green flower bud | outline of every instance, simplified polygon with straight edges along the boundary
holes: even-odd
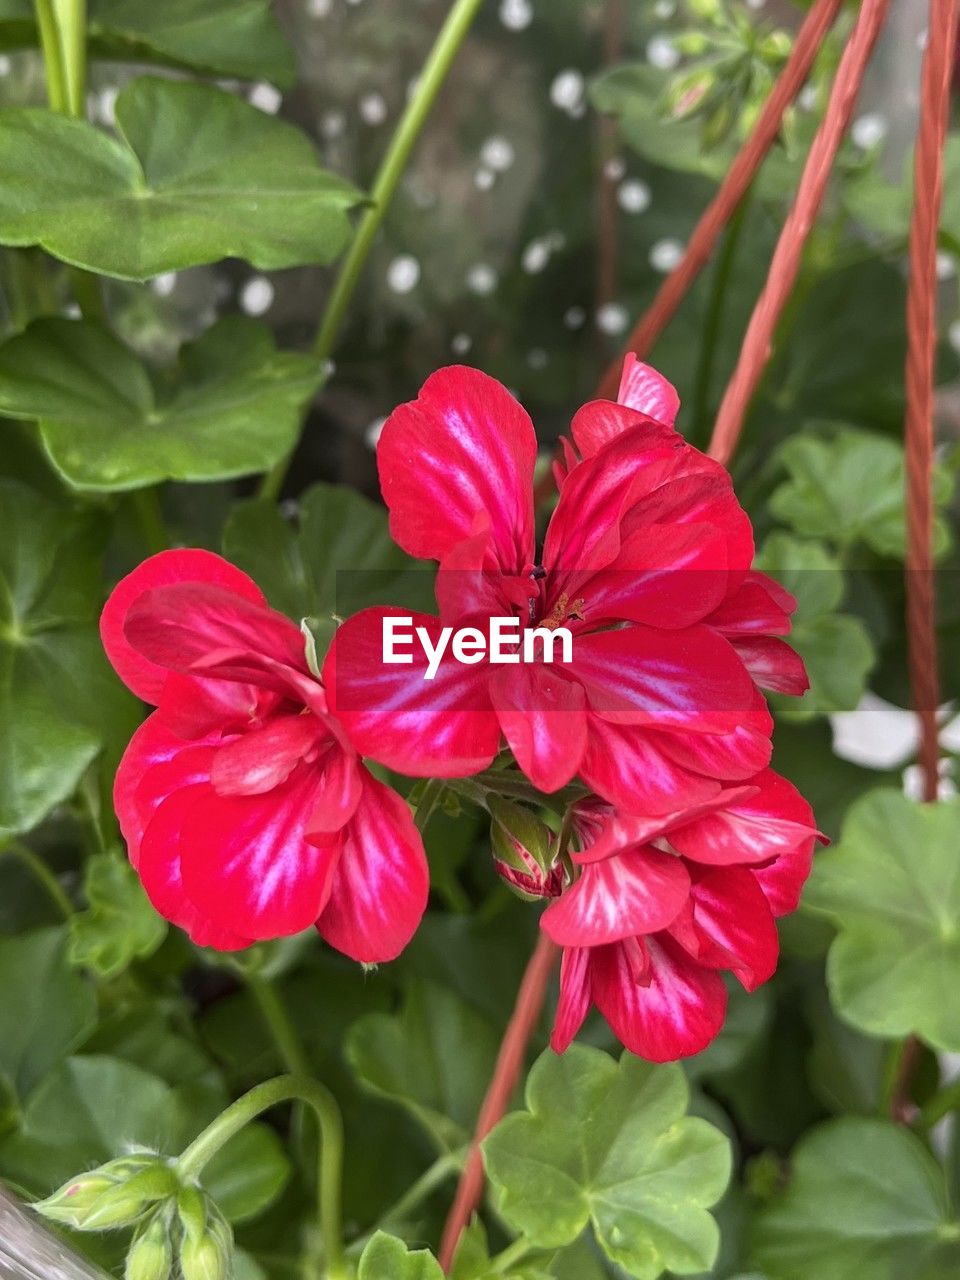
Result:
[[[127,1255],[124,1275],[126,1280],[169,1280],[173,1267],[173,1249],[170,1237],[170,1222],[168,1212],[161,1210],[149,1218],[138,1228]]]
[[[721,0],[687,0],[687,7],[694,16],[704,20],[714,22],[723,18],[723,11]]]
[[[792,47],[792,40],[788,33],[782,30],[777,30],[766,36],[760,44],[760,51],[761,57],[768,61],[777,63],[786,59],[790,54]]]
[[[153,1203],[176,1194],[177,1178],[171,1165],[163,1158],[151,1152],[115,1159],[90,1172],[72,1179],[46,1200],[37,1203],[34,1207],[42,1216],[78,1230],[99,1231],[130,1225],[139,1219]]]
[[[178,1197],[178,1212],[185,1231],[180,1246],[179,1263],[182,1280],[231,1280],[233,1258],[233,1233],[228,1223],[212,1201],[196,1188],[184,1188],[189,1194]],[[200,1227],[201,1210],[204,1221]]]
[[[709,38],[701,31],[685,31],[671,37],[674,46],[678,52],[687,57],[693,57],[698,56],[706,52],[710,43]]]
[[[704,121],[701,132],[701,144],[705,150],[710,150],[718,145],[725,139],[734,123],[734,112],[729,102],[723,100],[709,113]]]
[[[554,832],[530,809],[501,797],[491,796],[488,803],[491,814],[491,845],[498,873],[521,897],[534,900],[559,894],[563,886],[563,869],[556,865],[557,840]]]
[[[687,119],[701,109],[716,86],[716,75],[711,69],[699,68],[679,76],[674,79],[667,89],[664,100],[667,114],[675,120]]]

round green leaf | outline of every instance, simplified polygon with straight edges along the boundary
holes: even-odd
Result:
[[[377,1232],[365,1247],[359,1263],[358,1280],[443,1280],[443,1273],[436,1259],[426,1250],[410,1252],[402,1241],[383,1232]]]
[[[284,1189],[291,1175],[290,1163],[275,1132],[266,1125],[254,1124],[246,1127],[221,1149],[204,1170],[203,1185],[228,1219],[236,1223],[256,1217],[272,1204]]]
[[[118,977],[135,959],[151,956],[162,943],[167,933],[166,921],[159,915],[148,900],[137,875],[125,857],[102,853],[89,858],[85,867],[85,892],[89,905],[86,911],[76,913],[70,920],[70,958],[74,964],[91,969],[104,978]]]
[[[562,1058],[548,1051],[534,1065],[527,1084],[527,1111],[507,1116],[484,1142],[485,1163],[505,1220],[537,1247],[556,1248],[572,1244],[590,1223],[606,1255],[638,1280],[654,1280],[667,1270],[683,1275],[704,1271],[714,1264],[719,1242],[717,1224],[707,1211],[722,1195],[730,1174],[730,1149],[726,1138],[708,1122],[687,1116],[688,1090],[682,1069],[678,1065],[654,1066],[625,1053],[618,1063],[599,1050],[575,1044]]]

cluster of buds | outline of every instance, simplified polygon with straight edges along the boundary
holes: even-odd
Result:
[[[687,8],[702,25],[677,34],[671,42],[688,61],[684,68],[672,78],[662,101],[666,117],[676,120],[701,119],[701,145],[706,152],[720,145],[736,127],[743,138],[749,134],[775,79],[791,50],[791,38],[785,31],[760,28],[744,11],[728,5],[725,0],[687,0]],[[788,144],[795,117],[789,111],[783,119],[782,138]]]
[[[176,1161],[149,1151],[135,1151],[74,1178],[33,1208],[46,1219],[77,1230],[94,1232],[133,1227],[134,1231],[126,1262],[125,1280],[170,1280],[175,1276],[183,1280],[230,1280],[232,1275],[233,1239],[231,1226],[207,1194],[194,1183],[182,1180]]]

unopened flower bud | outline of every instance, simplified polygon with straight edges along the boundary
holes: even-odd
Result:
[[[489,803],[491,815],[491,845],[497,869],[502,878],[522,897],[531,899],[558,896],[563,886],[563,869],[556,863],[556,838],[554,832],[528,808],[499,797],[491,797]]]
[[[722,9],[721,0],[687,0],[687,7],[693,15],[707,21],[715,21],[722,17]]]
[[[170,1237],[169,1214],[161,1210],[149,1218],[138,1228],[127,1255],[124,1276],[126,1280],[169,1280],[173,1267],[173,1249]]]
[[[706,52],[709,46],[710,42],[705,33],[691,30],[678,33],[671,37],[675,49],[681,54],[688,57],[698,56]]]
[[[734,112],[729,102],[723,101],[711,110],[704,121],[701,132],[701,144],[705,150],[709,150],[717,146],[725,139],[734,123]]]
[[[151,1152],[113,1160],[88,1173],[72,1179],[47,1199],[36,1204],[34,1208],[45,1217],[79,1230],[100,1231],[133,1224],[156,1202],[175,1194],[177,1187],[176,1175],[168,1162]]]
[[[704,105],[716,85],[716,76],[712,70],[700,68],[676,77],[667,89],[664,100],[667,114],[675,120],[683,120],[688,118]]]
[[[789,55],[792,48],[792,40],[788,33],[782,30],[777,30],[764,37],[760,46],[760,54],[767,62],[783,62]]]
[[[185,1188],[189,1194],[178,1199],[178,1212],[184,1229],[179,1256],[180,1272],[183,1280],[228,1280],[232,1273],[233,1241],[232,1229],[212,1201],[196,1188]],[[204,1218],[199,1227],[201,1210]]]

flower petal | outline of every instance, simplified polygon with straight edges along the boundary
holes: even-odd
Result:
[[[551,1040],[551,1046],[555,1053],[564,1053],[576,1036],[588,1014],[591,1002],[590,973],[589,969],[590,951],[585,948],[569,948],[564,950],[561,962],[559,997]]]
[[[362,795],[356,811],[345,832],[342,850],[327,903],[315,926],[328,943],[360,963],[373,964],[393,960],[413,937],[425,910],[429,891],[429,873],[423,843],[406,802],[391,789],[362,770]]]
[[[585,867],[579,879],[545,910],[540,925],[556,943],[562,946],[597,946],[664,929],[672,922],[686,901],[690,887],[690,877],[680,859],[647,846],[629,849],[618,855]]]
[[[696,880],[691,891],[694,928],[699,944],[695,959],[708,967],[732,970],[747,991],[752,991],[772,976],[776,969],[779,950],[779,941],[774,918],[754,875],[746,868],[726,867],[709,870]]]
[[[566,678],[560,668],[534,662],[499,668],[490,679],[489,687],[500,725],[521,769],[540,791],[550,793],[567,784],[577,772],[586,746],[587,735],[586,698],[581,685]]]
[[[723,810],[738,799],[752,796],[757,788],[750,786],[719,789],[708,799],[673,812],[657,814],[636,814],[628,813],[621,808],[609,809],[603,814],[593,801],[594,815],[588,813],[588,820],[596,832],[583,849],[572,854],[573,861],[581,865],[602,860],[633,846],[651,843],[696,820],[702,816]],[[576,806],[578,811],[591,804],[589,800]]]
[[[265,598],[254,582],[240,570],[219,556],[201,549],[187,548],[161,552],[149,558],[120,581],[111,593],[101,614],[100,631],[103,644],[110,662],[128,688],[145,701],[157,704],[168,671],[133,648],[123,631],[128,611],[143,593],[154,588],[180,582],[209,583],[233,593],[252,603],[265,605]]]
[[[707,801],[721,790],[719,782],[679,765],[657,741],[662,736],[640,727],[611,724],[597,717],[589,717],[587,747],[579,773],[586,784],[612,804],[634,812],[661,814],[671,813],[678,808]]]
[[[655,420],[670,427],[674,426],[680,405],[679,396],[672,384],[655,369],[641,362],[634,353],[628,352],[625,357],[617,398],[618,403],[648,415]]]
[[[730,594],[707,621],[727,636],[754,635],[785,635],[790,631],[790,619],[797,606],[795,598],[775,581],[759,571],[751,570],[735,591]]]
[[[410,617],[412,627],[424,627],[433,645],[437,643],[441,622],[431,615],[405,613],[397,608],[377,608],[362,610],[339,627],[324,664],[323,679],[331,706],[358,752],[410,776],[454,777],[473,774],[489,766],[500,746],[500,728],[488,694],[489,666],[458,663],[448,649],[433,680],[425,679],[427,658],[416,638],[411,645],[411,664],[393,665],[383,662],[383,624],[385,617]]]
[[[628,430],[642,428],[644,434],[637,439],[646,442],[645,447],[672,443],[677,437],[672,425],[658,420],[653,416],[622,404],[600,399],[589,402],[581,407],[574,416],[571,423],[571,434],[575,445],[582,459],[590,458],[602,447]]]
[[[242,795],[265,794],[285,782],[299,763],[326,735],[325,728],[312,715],[277,715],[261,727],[254,728],[220,747],[215,755],[210,778],[219,795]]]
[[[754,681],[761,688],[800,697],[809,689],[810,684],[804,661],[798,653],[783,640],[773,636],[758,636],[754,637],[731,637],[731,642]]]
[[[532,559],[534,534],[532,484],[536,453],[536,437],[528,414],[498,381],[473,368],[453,366],[435,372],[425,383],[417,400],[400,406],[390,415],[381,434],[377,451],[382,494],[390,512],[390,529],[395,541],[413,556],[440,559],[454,544],[481,531],[482,524],[490,527],[497,561],[507,572],[518,572]]]
[[[720,975],[693,962],[668,936],[644,940],[650,961],[646,984],[637,984],[624,943],[599,949],[591,955],[592,997],[619,1039],[629,1051],[652,1062],[673,1061],[702,1051],[722,1028],[727,1002],[727,990]]]

